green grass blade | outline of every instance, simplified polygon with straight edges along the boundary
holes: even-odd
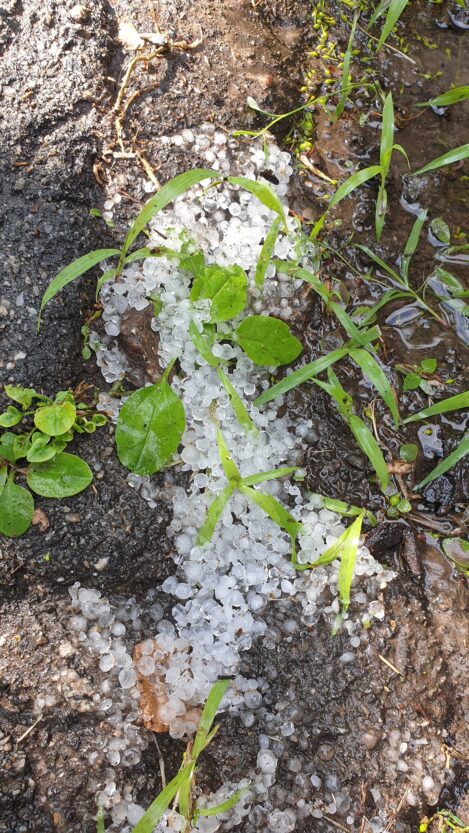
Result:
[[[445,107],[469,99],[469,86],[458,86],[430,100],[416,104],[415,106],[419,108],[428,107]]]
[[[316,495],[322,499],[323,507],[332,511],[347,517],[355,517],[362,514],[366,517],[369,522],[373,527],[377,525],[378,521],[375,515],[370,511],[346,502],[328,497],[323,495]]]
[[[266,481],[283,477],[293,473],[297,470],[298,466],[293,466],[289,467],[284,467],[259,473],[242,478],[243,485],[248,486],[256,485]]]
[[[383,179],[387,177],[394,140],[394,110],[392,94],[389,92],[384,101],[382,116],[380,148],[380,163]]]
[[[215,816],[224,813],[228,811],[239,802],[240,799],[244,792],[246,792],[246,787],[237,790],[227,799],[219,804],[209,808],[202,808],[196,807],[194,822],[200,816]]]
[[[197,731],[192,750],[192,759],[195,764],[200,754],[206,747],[209,741],[209,733],[221,702],[226,692],[230,685],[230,679],[223,679],[215,682],[211,689],[203,708],[199,721]]]
[[[301,525],[279,502],[271,495],[241,484],[240,489],[242,494],[261,508],[279,527],[283,529],[289,534],[291,538],[296,537],[301,527]]]
[[[438,169],[442,167],[465,159],[469,157],[469,144],[465,144],[447,152],[416,171],[412,174],[413,176],[418,175]]]
[[[377,46],[377,52],[379,52],[402,14],[409,0],[391,0],[384,25]]]
[[[241,481],[241,475],[228,450],[222,434],[219,429],[217,432],[217,437],[218,451],[224,472],[230,486],[234,488]]]
[[[336,205],[359,187],[372,178],[380,174],[381,170],[380,166],[376,165],[358,171],[349,177],[346,181],[341,184],[330,200],[326,211],[317,221],[310,234],[310,238],[316,238],[324,223],[326,217],[329,210]]]
[[[265,278],[266,271],[273,253],[274,248],[278,237],[280,226],[282,221],[280,217],[276,217],[273,222],[264,240],[256,267],[255,274],[255,284],[260,290],[263,287]]]
[[[104,818],[104,810],[102,806],[101,805],[98,809],[96,817],[96,833],[105,833]]]
[[[338,581],[339,597],[342,603],[343,612],[347,611],[350,604],[350,594],[353,577],[363,518],[361,513],[347,530],[348,534],[346,540],[343,545],[338,576]]]
[[[415,414],[407,418],[403,422],[404,424],[432,417],[439,414],[452,412],[457,410],[469,408],[469,391],[467,391],[444,399],[427,408],[422,410]]]
[[[345,346],[329,353],[303,366],[296,371],[286,376],[280,381],[265,391],[255,400],[254,404],[258,407],[260,407],[278,396],[282,396],[293,388],[313,379],[317,375],[325,370],[333,364],[346,356],[350,348],[357,345],[353,342]],[[362,333],[368,343],[380,337],[380,327],[374,326],[367,331]]]
[[[394,394],[390,384],[384,372],[374,357],[368,351],[361,349],[352,349],[348,353],[362,371],[364,375],[368,378],[379,393],[392,415],[396,428],[399,424],[400,418]]]
[[[460,461],[465,455],[469,453],[469,434],[466,435],[454,451],[451,453],[444,459],[419,483],[414,487],[414,491],[422,488],[445,473]]]
[[[85,255],[70,263],[55,276],[48,286],[42,298],[38,318],[38,329],[39,331],[41,316],[43,311],[48,302],[53,298],[68,284],[88,271],[100,262],[115,255],[120,255],[120,250],[113,248],[95,250]]]
[[[406,243],[403,255],[401,267],[401,272],[407,282],[409,268],[411,259],[417,248],[420,238],[421,232],[429,210],[426,209],[419,214],[414,223]]]
[[[130,228],[128,232],[123,246],[122,253],[125,256],[135,240],[143,230],[155,214],[162,210],[177,197],[189,189],[196,184],[206,179],[220,178],[219,172],[209,169],[200,169],[196,168],[178,175],[168,182],[152,197],[147,202],[137,216]]]
[[[352,414],[349,418],[348,424],[358,444],[364,453],[368,458],[378,477],[382,491],[387,488],[389,480],[389,476],[386,463],[381,450],[375,438],[362,419],[357,416]]]
[[[342,557],[344,549],[349,543],[353,544],[356,540],[357,547],[362,523],[363,514],[361,511],[360,514],[356,519],[326,551],[322,553],[318,559],[307,566],[313,568],[321,566],[325,566]],[[358,528],[358,537],[357,533]]]
[[[331,300],[331,295],[317,275],[303,268],[296,268],[291,273],[295,278],[299,278],[309,283],[325,304],[328,305]]]
[[[348,43],[346,51],[344,55],[342,75],[340,83],[340,97],[334,112],[334,119],[338,121],[344,110],[350,90],[350,67],[353,45],[358,18],[358,12],[356,12],[354,16],[351,29]]]
[[[368,29],[372,27],[378,18],[388,9],[390,4],[390,0],[381,0],[379,4],[376,7],[370,19],[369,23],[367,27]]]
[[[355,248],[356,248],[365,253],[369,258],[392,278],[392,279],[401,284],[403,283],[400,275],[387,264],[377,255],[370,249],[367,246],[359,244],[355,244]]]
[[[132,833],[153,833],[154,829],[170,805],[177,792],[182,788],[186,781],[191,779],[193,771],[194,764],[192,763],[183,768],[167,785],[159,794],[149,807],[133,829]]]
[[[100,291],[103,285],[107,282],[115,277],[117,273],[116,268],[107,270],[101,275],[96,284],[95,298],[98,300]]]
[[[250,416],[242,400],[229,379],[225,374],[220,367],[217,367],[217,372],[221,382],[228,394],[230,399],[230,402],[236,417],[241,426],[247,431],[253,431],[257,433],[257,429]]]
[[[234,491],[231,486],[227,486],[216,497],[208,508],[205,521],[199,530],[196,541],[197,547],[210,542],[217,524],[227,503]]]
[[[256,180],[252,180],[241,176],[228,176],[227,181],[232,184],[237,185],[251,193],[262,203],[271,210],[278,214],[282,222],[285,232],[288,231],[284,209],[280,200],[274,191],[266,184]]]
[[[366,333],[361,331],[356,325],[343,307],[339,304],[332,302],[330,306],[336,316],[350,339],[363,346],[369,343],[369,339],[367,338]]]

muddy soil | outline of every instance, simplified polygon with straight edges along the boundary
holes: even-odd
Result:
[[[115,241],[145,196],[143,157],[161,182],[192,164],[191,158],[163,147],[158,137],[210,120],[230,129],[254,123],[244,101],[250,94],[267,110],[291,109],[300,101],[298,91],[306,46],[312,42],[309,0],[262,3],[176,0],[158,4],[154,14],[137,2],[62,3],[7,0],[0,11],[0,38],[5,52],[2,73],[2,220],[0,228],[3,275],[0,304],[2,383],[32,385],[49,393],[84,381],[105,387],[96,367],[82,360],[80,326],[92,307],[93,280],[73,284],[48,310],[39,336],[35,331],[38,302],[50,279],[64,264],[88,250]],[[37,501],[47,517],[48,529],[32,528],[19,542],[2,542],[3,635],[1,639],[0,750],[3,760],[0,830],[10,833],[94,832],[94,796],[106,778],[106,762],[98,759],[91,768],[87,758],[96,735],[107,730],[91,707],[99,677],[94,659],[70,650],[65,622],[70,613],[66,588],[75,581],[140,599],[172,571],[171,544],[164,535],[170,517],[165,480],[161,476],[158,511],[152,510],[127,485],[125,475],[116,460],[107,428],[81,444],[81,452],[95,470],[95,487],[64,503]],[[431,746],[441,768],[430,806],[457,806],[464,793],[463,763],[469,755],[463,722],[465,712],[463,652],[468,640],[467,601],[463,580],[454,576],[439,552],[421,546],[420,575],[404,574],[388,589],[385,621],[371,631],[369,643],[353,666],[344,665],[342,637],[332,641],[324,630],[306,630],[299,624],[293,641],[283,640],[273,649],[257,648],[247,656],[243,673],[262,674],[271,682],[271,698],[299,708],[291,717],[296,732],[285,741],[283,761],[299,755],[322,777],[336,775],[356,806],[370,819],[381,805],[397,809],[406,787],[405,772],[396,777],[389,755],[391,731],[410,729]],[[343,427],[319,392],[312,397],[302,392],[300,406],[315,415],[317,438],[307,459],[311,487],[330,495],[378,507],[380,500],[370,487],[366,463],[345,437]],[[119,22],[130,19],[142,33],[167,32],[172,40],[188,42],[139,69],[138,88],[146,90],[127,111],[120,148],[112,111],[129,54],[118,40]],[[200,776],[207,789],[242,776],[256,762],[258,735],[226,718]],[[160,787],[157,751],[150,745],[141,763],[125,772],[145,805]],[[403,144],[413,149],[422,124],[433,142],[411,157],[415,165],[442,151],[434,114],[425,113],[421,120],[407,123]],[[450,224],[459,223],[460,207],[448,198],[455,186],[450,174],[429,179],[442,213],[456,205]],[[457,373],[464,359],[455,342],[442,340],[436,348],[448,375]],[[88,214],[91,207],[103,208],[107,196],[120,192],[114,231]],[[389,212],[387,241],[390,257],[400,251],[403,221]],[[410,831],[428,807],[405,805],[396,830]],[[32,703],[52,685],[55,696],[35,729],[23,737],[38,717]],[[311,357],[317,330],[333,336],[312,303],[309,316]],[[461,499],[464,482],[456,472],[449,505],[435,497],[435,509],[452,510]],[[181,749],[176,742],[161,741],[169,775],[174,771]],[[306,818],[297,829],[306,833],[336,830],[328,820]],[[401,63],[382,68],[404,83],[410,109],[415,75],[403,78]],[[278,784],[286,802],[295,774],[283,763]],[[306,186],[297,203],[316,216],[318,205]],[[457,748],[455,775],[445,773],[445,746]],[[386,345],[400,359],[409,346],[390,335]],[[456,82],[445,64],[441,90]],[[377,655],[386,657],[406,676],[396,675]],[[428,98],[434,89],[423,84],[418,98]],[[369,226],[370,206],[364,202],[363,218]],[[415,58],[428,66],[428,49]],[[454,144],[461,125],[452,121]],[[448,36],[432,27],[434,39]],[[324,789],[317,801],[327,801]]]

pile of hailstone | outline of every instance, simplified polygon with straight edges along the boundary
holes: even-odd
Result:
[[[112,383],[124,375],[127,364],[115,341],[125,310],[146,308],[149,294],[157,294],[164,307],[152,326],[159,336],[159,351],[162,367],[177,357],[177,373],[170,384],[184,404],[186,419],[179,466],[191,476],[189,490],[173,487],[173,518],[167,534],[173,538],[176,572],[159,587],[174,601],[170,617],[164,618],[162,605],[155,601],[145,613],[152,625],[142,625],[142,607],[133,599],[114,606],[96,591],[75,586],[71,589],[74,611],[71,626],[85,645],[100,655],[99,666],[106,678],[104,702],[99,705],[113,723],[127,727],[107,748],[110,765],[135,763],[145,742],[136,729],[139,691],[137,673],[157,680],[169,696],[160,716],[176,739],[194,731],[194,721],[185,716],[203,703],[214,681],[221,676],[236,675],[225,703],[240,712],[245,725],[251,725],[262,698],[262,680],[246,680],[237,673],[240,652],[248,650],[256,638],[269,638],[263,612],[272,600],[292,598],[307,624],[338,614],[337,564],[298,574],[291,565],[289,537],[258,508],[236,493],[226,508],[209,545],[196,546],[196,536],[208,506],[226,485],[217,449],[216,432],[219,427],[242,476],[284,465],[300,465],[312,423],[295,415],[278,415],[284,400],[280,396],[261,411],[252,402],[269,383],[273,369],[256,367],[235,343],[215,346],[214,353],[231,362],[229,378],[245,403],[259,433],[245,433],[237,421],[217,374],[197,353],[188,334],[191,317],[201,327],[208,317],[207,301],[193,306],[189,300],[191,275],[179,269],[178,262],[162,257],[128,265],[119,283],[105,285],[101,293],[105,334],[92,339],[105,380]],[[209,263],[241,265],[252,281],[248,311],[292,320],[300,305],[299,283],[268,266],[263,294],[254,291],[253,275],[260,250],[274,215],[251,194],[224,183],[206,191],[201,183],[152,220],[150,244],[179,249],[184,241],[193,240]],[[239,143],[205,124],[196,134],[188,130],[163,141],[190,149],[196,158],[225,174],[230,173],[261,180],[263,171],[269,169],[269,185],[284,202],[292,169],[289,155],[270,143],[267,149]],[[299,478],[264,483],[261,488],[279,498],[303,525],[298,561],[311,563],[343,532],[342,520],[306,493]],[[373,600],[391,576],[363,548],[359,550],[352,597],[353,619],[345,618],[352,658],[362,620],[384,615],[380,604]],[[99,801],[111,810],[115,825],[133,824],[140,810],[124,799],[114,804],[111,796],[101,792]],[[298,255],[298,244],[295,221],[288,219],[289,234],[279,236],[273,256],[284,260]],[[157,502],[157,488],[150,478],[130,474],[127,481],[154,507]],[[276,761],[265,751],[258,762],[263,793],[275,780]],[[147,646],[135,669],[132,658],[133,645],[146,639]],[[200,831],[216,830],[218,822],[200,819]],[[239,822],[244,811],[242,805],[231,813]],[[109,411],[111,400],[102,396],[101,407]],[[302,261],[307,266],[307,253],[303,252]]]

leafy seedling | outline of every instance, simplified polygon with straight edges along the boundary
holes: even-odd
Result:
[[[295,558],[296,546],[296,538],[302,526],[272,495],[258,491],[253,487],[269,480],[280,478],[296,471],[296,467],[284,467],[274,470],[258,473],[242,478],[238,469],[229,453],[221,432],[218,430],[218,448],[221,461],[228,484],[212,502],[207,511],[205,522],[200,529],[197,538],[197,545],[202,546],[209,543],[226,506],[234,493],[237,490],[250,501],[258,506],[282,529],[289,535],[292,546],[292,558]]]
[[[438,108],[442,107],[446,107],[469,99],[469,85],[456,87],[430,100],[416,104],[415,106],[420,108],[429,107],[434,107]]]
[[[396,519],[401,515],[405,515],[412,510],[412,506],[410,502],[407,498],[402,498],[397,492],[389,497],[389,505],[386,511],[387,518]]]
[[[409,366],[398,364],[395,369],[404,374],[403,384],[402,388],[404,393],[412,390],[420,389],[426,394],[430,396],[434,396],[435,388],[429,381],[433,378],[437,365],[437,360],[433,358],[428,358],[421,361],[419,365]]]
[[[436,415],[450,413],[459,410],[469,408],[469,391],[467,391],[444,399],[408,417],[404,420],[404,424],[430,418]]]
[[[175,799],[175,806],[184,819],[184,833],[190,832],[200,816],[214,816],[228,811],[239,801],[245,791],[241,789],[234,792],[230,798],[218,805],[209,808],[205,807],[199,807],[193,796],[195,785],[195,779],[196,769],[199,757],[209,744],[218,730],[218,726],[212,728],[214,720],[222,699],[231,683],[227,678],[214,683],[207,698],[200,717],[196,735],[193,742],[188,743],[179,772],[166,786],[148,808],[133,829],[132,833],[153,833],[154,829]]]
[[[445,554],[454,564],[457,570],[469,577],[469,541],[458,537],[456,538],[447,538],[442,541],[443,550]]]
[[[398,22],[409,1],[410,0],[381,0],[371,17],[369,26],[371,27],[382,14],[387,10],[386,17],[376,49],[376,52],[379,52]]]
[[[22,408],[11,405],[0,416],[0,428],[5,429],[0,434],[0,533],[8,537],[17,537],[25,533],[31,525],[34,509],[34,501],[30,491],[15,482],[19,478],[24,478],[30,490],[43,497],[59,499],[72,496],[84,490],[92,482],[92,473],[87,463],[77,456],[64,450],[77,433],[91,433],[107,422],[106,417],[81,401],[77,404],[71,391],[59,391],[53,399],[37,393],[34,389],[5,385],[5,394]],[[16,431],[7,430],[21,425]]]
[[[449,151],[433,160],[413,173],[412,176],[420,175],[429,172],[433,171],[446,166],[469,158],[469,144],[465,144]]]

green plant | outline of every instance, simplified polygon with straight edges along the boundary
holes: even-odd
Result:
[[[65,453],[65,449],[77,433],[92,433],[107,421],[105,416],[83,402],[76,403],[73,393],[69,391],[59,391],[53,399],[37,393],[34,389],[5,385],[5,394],[18,405],[9,405],[4,413],[0,414],[0,428],[5,429],[15,428],[22,423],[20,431],[3,430],[0,436],[0,533],[8,537],[18,537],[28,530],[33,518],[34,501],[30,492],[15,482],[16,478],[23,477],[31,491],[43,497],[59,499],[77,494],[86,488],[92,481],[92,473],[87,463],[74,454]]]
[[[350,66],[351,62],[354,38],[359,14],[356,12],[353,19],[348,43],[346,51],[344,55],[342,73],[339,90],[339,99],[333,114],[334,120],[338,120],[341,116],[343,112],[352,87],[350,79]]]
[[[326,496],[315,493],[311,495],[314,499],[320,499],[323,507],[331,511],[346,517],[356,517],[362,514],[367,520],[372,527],[376,526],[378,522],[376,516],[371,511],[340,500],[331,498]]]
[[[374,12],[370,20],[369,27],[371,27],[382,14],[387,11],[386,17],[378,43],[376,50],[378,53],[382,47],[397,23],[407,5],[410,0],[381,0]]]
[[[233,137],[244,136],[248,136],[253,138],[257,138],[270,131],[272,127],[281,121],[307,109],[313,103],[313,99],[309,99],[305,104],[283,114],[275,114],[262,110],[255,100],[252,96],[247,96],[246,103],[248,107],[261,115],[267,117],[270,121],[265,127],[259,130],[237,130],[233,132]]]
[[[397,364],[395,369],[404,374],[403,385],[402,389],[405,393],[410,390],[415,390],[419,388],[426,394],[431,396],[434,392],[434,387],[426,380],[432,378],[437,366],[437,360],[433,358],[424,359],[417,365],[410,366]]]
[[[445,107],[467,100],[469,97],[469,86],[463,86],[455,87],[440,95],[427,101],[418,103],[415,106],[419,108],[430,107]]]
[[[240,799],[245,789],[236,790],[224,803],[208,808],[199,806],[193,795],[195,784],[196,767],[200,756],[210,743],[218,730],[218,726],[211,728],[222,699],[230,684],[228,679],[217,681],[212,687],[202,711],[197,730],[193,743],[189,743],[183,758],[179,772],[163,789],[149,807],[133,829],[133,833],[153,833],[154,829],[174,799],[174,809],[179,811],[184,820],[183,833],[190,833],[200,816],[212,816],[226,812],[234,806]]]
[[[280,527],[287,532],[290,537],[292,546],[292,558],[295,558],[296,539],[302,525],[271,495],[261,492],[252,487],[264,482],[285,476],[296,471],[296,467],[284,467],[274,470],[258,473],[242,478],[238,469],[230,455],[220,430],[217,434],[219,455],[227,481],[227,485],[213,501],[207,511],[206,517],[197,537],[197,545],[201,546],[210,542],[218,522],[228,502],[236,490],[249,500],[258,506]]]
[[[469,144],[465,144],[449,151],[433,160],[432,161],[416,171],[412,173],[412,177],[418,175],[432,171],[453,163],[469,158]]]
[[[412,506],[410,502],[407,498],[402,498],[400,494],[396,493],[389,496],[389,505],[386,514],[389,519],[396,519],[401,515],[405,515],[412,510]]]
[[[453,563],[458,571],[463,573],[469,577],[469,543],[467,540],[457,537],[452,538],[447,538],[442,541],[443,550],[445,554]]]

